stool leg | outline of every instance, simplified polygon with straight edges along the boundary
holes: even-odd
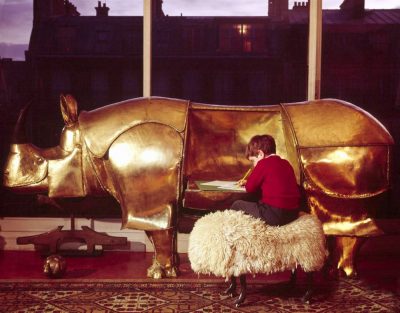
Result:
[[[302,298],[302,302],[309,304],[314,291],[314,282],[313,284],[314,277],[313,272],[311,272],[306,274],[306,283],[307,289],[305,294]]]
[[[237,283],[236,282],[236,277],[232,276],[231,276],[230,280],[231,282],[229,286],[224,292],[224,294],[230,295],[231,297],[235,297],[237,295],[236,292]]]
[[[247,290],[246,275],[241,275],[240,277],[241,291],[238,298],[234,301],[234,305],[235,304],[237,308],[245,301],[247,294]]]
[[[290,287],[294,287],[296,283],[297,279],[297,269],[293,269],[291,272],[290,281],[289,283]]]

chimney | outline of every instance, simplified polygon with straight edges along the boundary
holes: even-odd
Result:
[[[297,11],[301,10],[303,11],[307,11],[308,13],[309,9],[309,3],[308,1],[304,2],[305,1],[299,2],[301,1],[295,1],[292,9]]]
[[[95,7],[96,11],[96,16],[108,16],[109,9],[106,5],[106,3],[105,2],[102,6],[101,3],[101,1],[98,1],[98,5],[99,6]]]
[[[152,0],[152,17],[155,18],[163,17],[165,16],[163,11],[162,6],[163,1],[161,0]]]
[[[344,0],[340,7],[341,12],[343,12],[347,15],[352,18],[359,18],[363,16],[365,11],[365,0]]]
[[[288,16],[288,7],[289,5],[288,0],[268,0],[268,16],[269,16],[271,20],[278,21],[286,20]]]

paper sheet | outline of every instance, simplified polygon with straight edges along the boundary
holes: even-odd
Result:
[[[245,191],[245,188],[241,186],[237,185],[237,181],[224,181],[214,180],[216,181],[204,182],[206,183],[201,183],[201,185],[210,186],[215,186],[220,189],[232,190]]]

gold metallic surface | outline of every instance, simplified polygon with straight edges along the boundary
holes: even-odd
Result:
[[[171,222],[178,197],[178,191],[179,171],[183,147],[183,139],[177,131],[169,126],[150,122],[133,127],[117,138],[110,147],[108,154],[108,158],[105,162],[105,166],[112,175],[113,186],[117,191],[117,196],[122,208],[123,227],[150,230],[163,229],[171,227]]]
[[[349,103],[334,99],[325,99],[316,101],[291,104],[284,104],[285,109],[290,117],[299,147],[353,146],[357,145],[368,146],[372,144],[393,145],[393,139],[383,125],[372,116],[365,111]]]
[[[61,278],[65,273],[67,268],[67,264],[65,258],[60,255],[50,255],[50,256],[46,258],[43,268],[43,273],[50,278]]]
[[[325,234],[329,235],[368,236],[374,236],[382,234],[382,231],[378,228],[373,219],[378,211],[385,208],[387,195],[384,193],[374,196],[365,198],[355,198],[333,197],[327,194],[313,188],[306,182],[303,184],[305,191],[309,209],[314,214],[322,221]]]
[[[155,248],[155,253],[153,259],[153,263],[147,271],[147,276],[157,279],[165,277],[171,278],[172,277],[177,277],[178,273],[177,263],[176,258],[177,258],[176,249],[176,229],[173,227],[167,229],[152,231],[146,231],[146,233]]]
[[[360,248],[365,241],[365,238],[355,237],[346,237],[338,236],[335,238],[336,246],[335,244],[336,249],[335,254],[338,259],[336,263],[337,263],[337,269],[341,271],[348,277],[357,277],[357,271],[354,265],[357,254]]]
[[[355,199],[360,198],[371,197],[381,193],[388,189],[389,183],[389,163],[388,148],[385,146],[357,146],[355,147],[342,147],[308,148],[300,149],[300,155],[306,180],[314,188],[330,196]]]
[[[62,134],[60,140],[60,148],[66,152],[66,153],[71,152],[76,148],[77,144],[79,144],[81,140],[80,135],[80,131],[77,123],[71,126],[65,126],[62,132]]]
[[[47,179],[48,171],[48,162],[42,155],[40,149],[30,144],[11,144],[10,151],[4,172],[3,182],[5,186],[13,188],[36,185]]]
[[[298,155],[303,176],[302,185],[306,194],[308,205],[312,213],[318,216],[323,223],[325,234],[337,235],[374,236],[382,233],[371,218],[385,205],[385,192],[389,189],[390,173],[390,159],[391,147],[394,143],[392,138],[382,124],[366,112],[348,103],[337,100],[327,99],[318,101],[284,105],[285,111],[296,135]]]
[[[386,193],[390,185],[391,147],[395,142],[382,124],[369,114],[351,104],[339,100],[327,99],[312,102],[284,105],[288,120],[296,136],[298,155],[303,176],[302,183],[306,196],[309,209],[314,214],[322,221],[325,234],[337,236],[333,251],[337,256],[337,268],[341,270],[348,276],[356,275],[355,260],[359,244],[363,237],[382,235],[382,232],[373,220],[373,216],[386,205]]]
[[[67,156],[61,159],[49,160],[48,173],[49,197],[57,198],[74,197],[82,197],[86,195],[84,189],[82,177],[82,156],[81,149],[76,148]]]
[[[111,144],[117,137],[128,129],[145,122],[156,122],[170,126],[180,133],[186,128],[186,122],[188,106],[188,101],[176,99],[160,98],[154,97],[152,98],[139,98],[112,104],[89,112],[83,111],[79,116],[79,124],[84,136],[84,140],[90,151],[97,157],[102,157],[106,152]]]
[[[86,145],[82,145],[82,176],[84,192],[87,195],[99,196],[103,196],[107,194],[107,193],[116,199],[116,194],[114,189],[114,193],[110,190],[105,188],[106,183],[100,178],[94,169],[96,168],[95,163],[96,160],[98,165],[102,162],[101,159],[93,158],[90,157],[90,153],[87,148]],[[110,183],[107,184],[110,185]]]

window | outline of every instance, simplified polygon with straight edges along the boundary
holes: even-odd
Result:
[[[264,52],[266,47],[265,42],[265,32],[263,24],[253,24],[247,23],[245,24],[223,24],[220,26],[219,37],[219,51],[222,52],[251,53],[258,52]]]
[[[96,44],[95,51],[98,53],[107,53],[107,49],[108,51],[110,48],[111,31],[106,31],[100,30],[102,31],[97,31],[96,38]]]

